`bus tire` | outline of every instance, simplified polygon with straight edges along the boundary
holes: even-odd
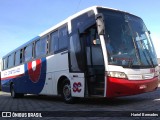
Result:
[[[11,95],[11,97],[14,98],[18,98],[18,93],[15,92],[14,88],[14,84],[11,85],[11,91],[10,89]]]
[[[69,104],[73,104],[75,102],[75,98],[73,96],[72,98],[71,91],[71,87],[70,83],[68,79],[65,79],[63,82],[62,87],[61,94],[63,98],[65,103]]]

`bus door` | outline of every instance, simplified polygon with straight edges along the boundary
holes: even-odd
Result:
[[[104,96],[104,76],[105,71],[104,67],[104,63],[101,46],[100,41],[99,41],[96,28],[96,23],[94,11],[90,11],[76,18],[71,21],[71,25],[72,27],[70,35],[70,43],[69,62],[69,67],[70,73],[72,80],[70,81],[76,81],[70,86],[76,86],[72,88],[71,89],[73,94],[71,95],[75,94],[77,96],[81,96],[82,94],[88,96],[89,95],[99,95]],[[96,41],[96,44],[91,44],[93,43],[93,39],[97,40]]]
[[[97,31],[96,25],[93,25],[93,26],[84,31],[84,33],[80,34],[80,38],[81,42],[82,43],[84,47],[81,47],[84,49],[85,67],[85,74],[86,82],[88,90],[89,95],[97,95],[104,96],[104,86],[105,71],[103,55],[102,50],[101,44]]]
[[[73,97],[84,97],[85,86],[84,67],[85,69],[84,62],[83,51],[81,43],[79,37],[78,30],[77,32],[73,32],[71,36],[70,35],[70,40],[69,44],[70,42],[69,57],[69,64],[70,78],[71,80],[70,79],[71,89],[71,93]]]

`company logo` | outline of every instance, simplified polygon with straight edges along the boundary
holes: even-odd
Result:
[[[1,80],[7,80],[5,79],[15,78],[19,76],[23,76],[24,74],[24,65],[19,65],[21,66],[14,67],[10,69],[3,71],[2,70],[1,76]]]
[[[80,89],[82,85],[81,84],[79,81],[78,83],[74,82],[73,85],[73,92],[81,92],[81,89]]]
[[[41,69],[42,64],[41,63],[41,59],[37,59],[37,60],[29,62],[28,65],[28,71],[29,77],[32,82],[37,83],[38,82],[40,77]]]
[[[2,112],[2,117],[6,117],[4,118],[9,117],[16,117],[14,118],[20,117],[18,118],[22,117],[20,118],[24,117],[22,118],[27,117],[42,117],[42,114],[41,113],[29,112]]]
[[[2,117],[11,117],[11,112],[2,112]]]

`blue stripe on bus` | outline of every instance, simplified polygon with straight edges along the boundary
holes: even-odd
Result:
[[[26,83],[25,87],[26,85],[26,90],[24,90],[28,93],[31,93],[36,94],[40,93],[44,86],[46,77],[46,58],[42,58],[41,61],[41,69],[39,81],[36,83],[32,82],[29,76],[28,70],[28,66],[29,65],[25,64],[25,73],[26,79],[25,77],[26,81]]]
[[[44,86],[46,77],[46,58],[41,58],[41,70],[40,74],[39,81],[35,83],[31,81],[28,70],[28,63],[27,63],[24,65],[25,73],[23,76],[16,78],[3,80],[1,81],[2,83],[2,91],[9,92],[10,92],[10,82],[13,82],[14,84],[14,86],[15,92],[20,93],[38,94],[41,92]]]

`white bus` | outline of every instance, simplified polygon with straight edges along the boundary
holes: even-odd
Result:
[[[158,66],[156,54],[151,40],[150,33],[147,29],[141,18],[138,17],[129,13],[118,10],[102,7],[95,6],[81,11],[44,32],[30,41],[9,53],[3,57],[3,63],[1,75],[2,90],[6,92],[10,92],[13,98],[21,97],[27,94],[61,95],[66,103],[70,103],[74,102],[76,98],[91,97],[115,97],[133,95],[156,90],[158,86]]]

